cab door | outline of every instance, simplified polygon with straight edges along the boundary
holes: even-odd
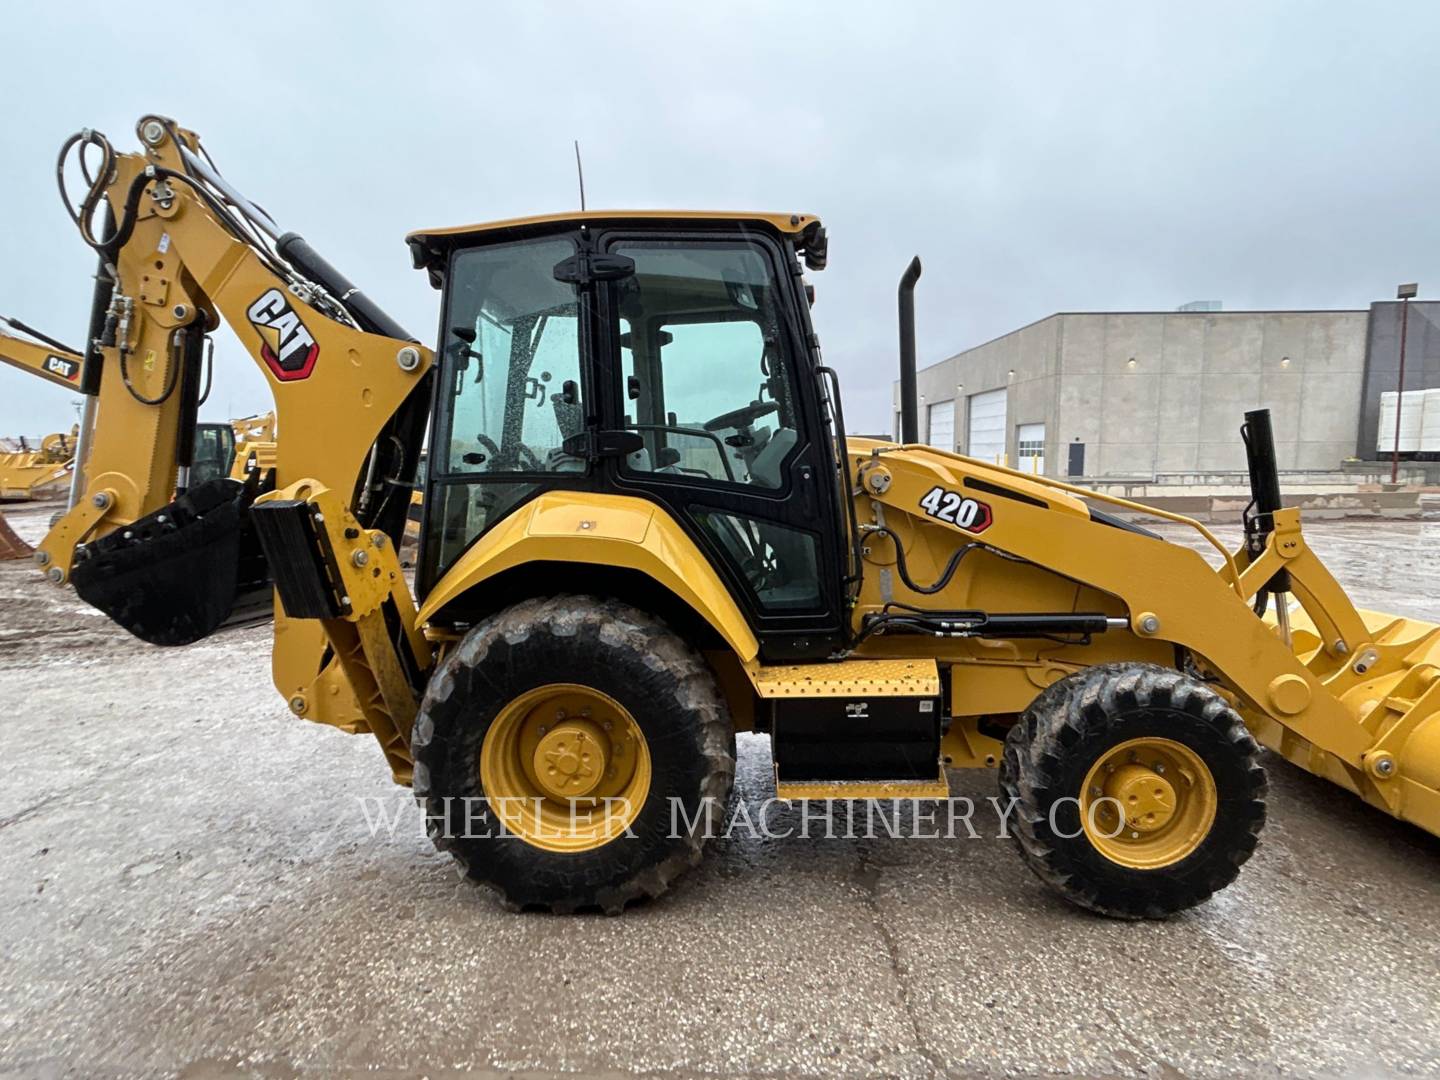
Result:
[[[603,295],[601,359],[607,426],[638,434],[641,448],[607,462],[607,481],[622,492],[640,494],[662,505],[696,541],[744,609],[768,660],[820,659],[843,644],[841,609],[841,538],[830,525],[838,519],[828,436],[818,413],[815,363],[797,313],[803,300],[791,253],[775,238],[744,231],[699,231],[689,234],[615,231],[596,238],[602,251],[634,260],[634,273],[609,283]]]

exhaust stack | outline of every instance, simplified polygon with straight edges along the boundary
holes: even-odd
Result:
[[[901,424],[900,441],[905,444],[918,443],[918,410],[916,376],[917,368],[915,336],[914,289],[922,271],[920,259],[914,256],[901,277],[898,293],[900,382]]]
[[[1270,411],[1263,408],[1246,412],[1241,434],[1245,445],[1252,501],[1253,515],[1246,521],[1247,545],[1253,557],[1264,552],[1266,538],[1274,529],[1273,513],[1283,507]],[[1289,574],[1282,569],[1266,584],[1266,590],[1277,594],[1288,592],[1290,588]]]

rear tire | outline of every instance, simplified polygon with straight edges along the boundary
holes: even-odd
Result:
[[[713,675],[700,656],[660,620],[614,600],[565,596],[523,601],[473,628],[433,674],[416,718],[412,741],[415,797],[427,814],[427,828],[436,846],[452,854],[470,880],[497,890],[509,906],[567,912],[594,906],[614,915],[633,899],[660,895],[681,872],[696,864],[732,787],[735,764],[734,730]],[[591,841],[539,830],[527,838],[525,820],[508,830],[506,797],[485,792],[482,771],[495,783],[525,783],[535,737],[546,730],[524,708],[537,699],[554,716],[550,686],[558,694],[591,693],[598,709],[609,708],[645,748],[643,785],[624,833]],[[591,748],[611,737],[590,720],[580,721],[572,705],[571,720],[586,725]],[[532,724],[528,736],[505,733]]]
[[[1016,802],[1013,833],[1024,860],[1041,880],[1074,904],[1105,915],[1127,919],[1162,918],[1196,905],[1233,881],[1254,850],[1265,819],[1266,776],[1258,761],[1258,748],[1237,713],[1212,688],[1172,670],[1142,663],[1098,665],[1063,679],[1039,695],[1008,734],[1000,771],[1001,795]]]

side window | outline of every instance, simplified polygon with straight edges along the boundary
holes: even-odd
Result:
[[[747,580],[761,607],[772,612],[800,611],[819,607],[821,600],[816,539],[810,534],[790,527],[715,510],[697,507],[696,520],[733,561]]]
[[[784,468],[798,441],[789,363],[768,260],[760,249],[744,242],[635,242],[616,245],[615,250],[636,260],[636,274],[618,283],[625,425],[643,436],[644,448],[627,457],[623,468],[632,473],[670,474],[770,489],[784,486]]]
[[[453,267],[445,366],[449,404],[449,436],[443,459],[442,475],[575,472],[584,470],[584,460],[565,453],[563,442],[583,429],[577,302],[573,286],[554,280],[553,266],[574,253],[570,241],[553,239],[490,247],[457,254]]]
[[[234,434],[229,425],[204,424],[197,425],[190,477],[191,487],[228,475],[230,471],[234,454]]]

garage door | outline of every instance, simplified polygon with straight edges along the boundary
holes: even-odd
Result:
[[[1002,389],[971,395],[968,400],[969,410],[968,454],[985,461],[1003,463],[1006,450],[1007,418],[1007,389]]]
[[[1043,475],[1045,471],[1044,451],[1045,447],[1045,424],[1018,424],[1017,429],[1017,450],[1015,467],[1022,471]]]
[[[955,450],[955,404],[953,400],[930,404],[928,411],[928,421],[926,441],[931,446],[952,452]]]

